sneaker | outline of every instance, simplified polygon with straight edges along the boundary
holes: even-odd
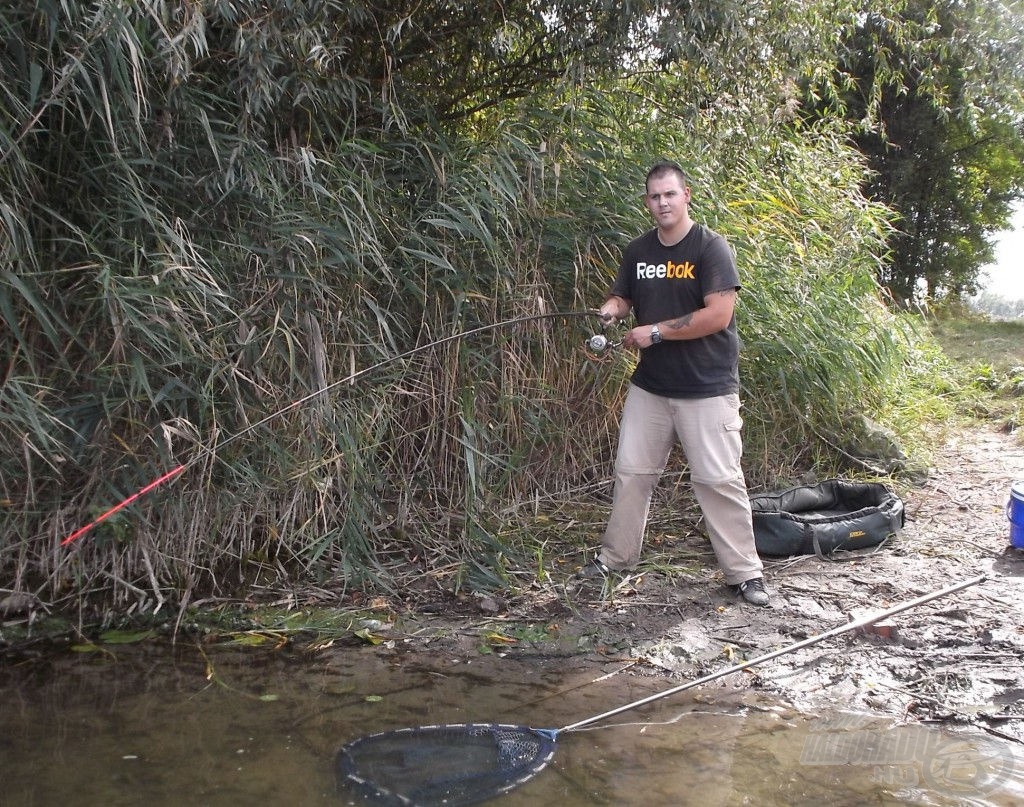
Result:
[[[575,574],[575,578],[578,580],[606,579],[612,572],[607,566],[595,557]]]
[[[739,583],[741,584],[729,586],[735,595],[742,596],[745,601],[753,605],[760,607],[766,607],[769,603],[769,596],[764,585],[763,578],[758,577]]]

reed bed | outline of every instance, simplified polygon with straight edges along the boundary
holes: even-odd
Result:
[[[306,585],[337,594],[379,588],[397,592],[413,577],[451,588],[509,585],[509,569],[545,569],[544,549],[561,534],[560,554],[585,547],[594,537],[567,525],[596,524],[606,502],[617,415],[633,358],[622,352],[596,361],[581,348],[597,322],[575,316],[522,322],[453,341],[452,336],[541,314],[580,312],[601,304],[622,245],[649,224],[638,200],[647,164],[667,154],[693,170],[695,215],[731,238],[744,280],[740,311],[750,484],[769,485],[812,467],[834,469],[847,416],[877,407],[889,378],[904,371],[913,339],[885,304],[876,280],[888,233],[888,213],[860,196],[863,169],[840,130],[771,123],[772,101],[753,94],[709,120],[700,108],[663,109],[657,131],[629,119],[630,99],[676,92],[693,75],[556,83],[451,123],[368,93],[365,78],[342,72],[308,76],[287,61],[309,31],[230,30],[223,4],[206,19],[195,4],[167,3],[76,8],[57,3],[0,12],[2,24],[55,80],[48,96],[33,88],[33,71],[6,60],[3,110],[11,122],[0,145],[3,375],[0,381],[0,569],[8,591],[29,591],[50,609],[148,610]],[[67,546],[60,542],[77,528],[182,462],[188,470]],[[344,379],[377,364],[381,369],[348,385]]]

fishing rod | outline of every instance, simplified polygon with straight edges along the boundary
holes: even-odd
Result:
[[[481,326],[424,344],[383,360],[331,383],[294,401],[288,405],[272,412],[244,429],[226,438],[217,445],[206,447],[190,459],[148,483],[104,512],[92,521],[76,530],[62,540],[61,546],[69,545],[118,512],[170,480],[178,476],[201,460],[258,429],[271,421],[320,397],[342,385],[354,383],[357,379],[370,374],[392,363],[406,359],[419,353],[451,342],[471,337],[486,332],[529,322],[549,319],[600,316],[600,311],[593,309],[583,311],[549,312],[519,317]]]

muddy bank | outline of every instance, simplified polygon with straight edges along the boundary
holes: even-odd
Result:
[[[937,455],[926,481],[900,492],[907,506],[906,526],[897,538],[879,548],[822,559],[811,556],[766,562],[766,576],[774,597],[767,610],[741,604],[724,587],[706,542],[695,535],[662,543],[645,558],[655,566],[617,581],[613,587],[573,585],[569,563],[563,578],[532,586],[507,601],[487,596],[427,604],[383,632],[380,653],[434,652],[455,658],[494,653],[512,662],[558,658],[560,666],[606,673],[664,677],[667,688],[827,631],[852,620],[984,573],[985,582],[903,613],[870,629],[843,634],[707,685],[721,689],[753,689],[778,696],[805,711],[841,705],[912,720],[970,722],[1010,741],[1024,742],[1024,552],[1011,548],[1005,510],[1012,481],[1024,478],[1024,447],[1016,437],[993,431],[975,431],[954,435]],[[677,572],[666,564],[673,555],[687,559],[687,572]]]
[[[766,561],[766,578],[773,595],[770,608],[760,609],[741,603],[725,588],[706,540],[693,529],[678,536],[653,527],[641,569],[610,586],[573,584],[572,573],[584,556],[578,548],[564,548],[548,579],[537,581],[535,570],[522,570],[522,585],[501,596],[461,592],[456,598],[432,575],[423,587],[410,584],[402,598],[377,597],[339,608],[339,593],[325,590],[297,593],[273,603],[306,628],[294,631],[254,623],[255,631],[240,636],[250,646],[289,647],[320,658],[361,651],[380,654],[391,666],[409,658],[443,665],[487,658],[493,663],[580,672],[581,681],[612,675],[641,676],[653,690],[665,690],[831,630],[852,620],[983,574],[985,582],[903,613],[869,630],[846,633],[707,684],[703,697],[766,695],[810,712],[842,706],[908,720],[973,724],[1016,745],[1024,740],[1024,552],[1010,548],[1006,508],[1011,482],[1024,478],[1024,445],[1015,435],[977,429],[956,433],[936,455],[926,481],[898,491],[906,503],[906,525],[898,536],[881,547],[826,559],[808,557]],[[181,635],[201,628],[165,616],[154,628],[154,635]],[[13,655],[45,658],[49,648],[18,641]],[[330,621],[323,635],[317,635],[310,614]],[[228,628],[207,632],[203,641],[218,642]],[[245,602],[231,607],[252,614]]]

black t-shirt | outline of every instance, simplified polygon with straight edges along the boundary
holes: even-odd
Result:
[[[650,324],[680,317],[704,307],[704,298],[711,293],[741,287],[732,249],[723,237],[704,225],[694,224],[688,234],[677,244],[667,247],[661,244],[655,229],[631,242],[625,249],[611,294],[630,300],[639,325]],[[704,398],[739,392],[738,363],[739,346],[734,315],[726,329],[698,339],[664,341],[640,351],[640,359],[631,381],[651,393],[673,398]]]

